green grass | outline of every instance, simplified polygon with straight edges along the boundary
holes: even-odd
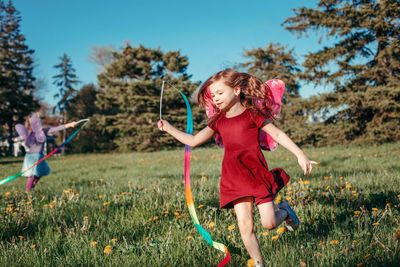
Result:
[[[53,173],[42,179],[34,190],[29,194],[24,193],[26,178],[21,177],[0,187],[0,266],[204,266],[215,266],[223,257],[222,253],[212,248],[199,236],[188,214],[184,195],[183,172],[183,149],[175,151],[148,153],[72,155],[64,157],[52,157],[48,161]],[[360,263],[364,266],[399,266],[400,204],[400,143],[366,147],[341,147],[304,149],[308,156],[320,163],[308,177],[303,176],[294,156],[282,148],[272,153],[265,153],[270,168],[282,167],[292,176],[291,183],[281,191],[280,198],[289,199],[302,222],[298,231],[281,233],[276,241],[270,238],[279,234],[274,230],[267,231],[261,228],[258,212],[255,212],[256,230],[267,266],[355,266]],[[199,219],[215,240],[227,245],[231,254],[230,266],[245,266],[249,257],[244,247],[237,227],[230,231],[227,226],[236,225],[235,215],[228,211],[218,209],[219,197],[218,187],[223,150],[216,148],[197,148],[192,151],[191,171],[193,195],[196,207]],[[0,158],[0,177],[4,178],[19,172],[23,158]],[[111,245],[111,254],[103,253],[107,245]],[[209,222],[214,222],[216,226],[209,228]]]

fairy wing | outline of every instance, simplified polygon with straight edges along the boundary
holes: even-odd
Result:
[[[42,125],[39,115],[36,113],[34,113],[30,118],[30,123],[32,130],[32,132],[36,133],[37,132],[41,131],[42,129]]]
[[[276,79],[269,80],[265,83],[266,93],[271,94],[273,103],[271,108],[272,118],[268,119],[265,123],[269,123],[279,115],[281,108],[281,104],[284,91],[285,87],[285,83],[281,80]],[[259,130],[259,138],[260,147],[265,150],[274,151],[277,147],[277,142],[269,135],[262,130]],[[214,103],[209,89],[208,89],[204,96],[204,100],[206,108],[206,113],[208,118],[212,117],[218,109]],[[217,145],[222,148],[224,147],[222,138],[217,132],[215,139]]]
[[[285,89],[285,83],[281,80],[277,79],[273,79],[266,82],[266,92],[271,94],[273,102],[271,109],[272,118],[266,120],[265,124],[272,122],[279,114],[281,110],[281,106],[283,94]],[[259,143],[261,148],[265,150],[272,151],[276,149],[278,144],[272,137],[262,130],[259,130]]]
[[[26,139],[28,135],[28,131],[26,127],[25,126],[21,124],[17,124],[15,127],[16,131],[17,131],[18,135],[24,139]]]

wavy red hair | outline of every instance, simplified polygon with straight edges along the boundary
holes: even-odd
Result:
[[[236,71],[232,69],[226,69],[216,73],[203,83],[198,92],[198,102],[201,107],[204,107],[210,104],[216,106],[212,103],[207,102],[210,101],[210,92],[209,86],[215,82],[223,80],[226,85],[232,88],[240,87],[239,99],[241,104],[247,109],[251,111],[260,113],[268,118],[272,118],[271,109],[273,102],[272,96],[269,90],[266,89],[267,85],[258,78],[250,74]],[[221,114],[223,112],[216,107],[217,111],[210,119],[211,122],[215,121]]]

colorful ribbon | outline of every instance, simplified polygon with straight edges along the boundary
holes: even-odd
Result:
[[[15,179],[19,177],[24,173],[33,168],[39,164],[44,160],[55,153],[66,144],[89,122],[89,119],[84,119],[79,121],[78,120],[77,124],[84,122],[84,124],[77,130],[65,141],[59,146],[40,160],[30,167],[22,171],[17,174],[1,180],[0,183],[0,185],[2,185]]]
[[[227,264],[230,260],[230,255],[227,247],[223,244],[214,241],[209,233],[201,226],[196,213],[194,206],[190,182],[190,160],[191,146],[185,145],[184,170],[185,193],[187,205],[188,205],[189,213],[196,228],[201,236],[213,247],[225,253],[225,257],[218,265],[218,267],[221,267]],[[187,118],[186,133],[193,134],[193,120],[191,108],[189,102],[184,94],[179,90],[170,84],[168,83],[171,87],[176,89],[182,96],[185,102],[187,110]]]

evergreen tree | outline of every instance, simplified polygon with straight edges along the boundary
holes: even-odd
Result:
[[[80,89],[67,107],[67,111],[70,121],[76,121],[87,118],[92,119],[92,116],[98,113],[99,111],[98,107],[95,105],[97,93],[97,88],[92,84],[87,84]],[[95,152],[104,149],[103,147],[99,146],[99,144],[103,144],[108,142],[107,136],[102,135],[98,133],[96,129],[95,125],[92,121],[79,132],[78,137],[75,141],[67,144],[68,150],[73,153],[82,153]]]
[[[57,108],[61,114],[63,119],[63,123],[67,123],[67,110],[70,103],[71,99],[75,96],[76,92],[75,86],[81,82],[77,79],[77,75],[75,74],[75,70],[72,66],[72,63],[69,57],[65,53],[60,59],[60,63],[54,66],[54,68],[59,69],[59,74],[53,76],[54,81],[53,83],[59,88],[59,92],[54,95],[55,98],[60,98],[53,110],[54,113]],[[64,130],[63,139],[64,143],[66,136],[66,131]],[[64,154],[64,146],[62,149],[62,154]]]
[[[39,105],[33,94],[35,89],[33,71],[33,60],[32,58],[34,51],[28,48],[26,44],[24,35],[20,33],[20,24],[21,18],[19,13],[14,7],[11,0],[6,4],[0,0],[0,114],[0,125],[7,125],[8,131],[8,138],[10,146],[10,153],[15,122],[24,120],[22,119],[40,106]]]
[[[400,13],[400,2],[396,0],[366,1],[333,0],[320,0],[316,9],[303,7],[295,10],[295,16],[288,19],[283,23],[289,31],[302,35],[310,31],[314,31],[325,34],[327,39],[334,39],[331,46],[326,46],[322,50],[307,54],[303,64],[305,73],[302,77],[317,84],[334,84],[334,92],[314,97],[305,101],[300,101],[289,117],[293,117],[291,125],[298,125],[299,133],[297,137],[306,143],[321,144],[328,144],[348,142],[382,142],[399,140],[398,127],[400,120],[400,109],[398,103],[400,88],[400,26],[398,17]],[[327,116],[323,123],[311,123],[309,117],[322,112]]]
[[[299,97],[299,88],[298,77],[300,72],[293,54],[293,49],[286,51],[287,47],[281,45],[276,43],[270,43],[264,48],[255,48],[251,50],[245,50],[244,56],[250,60],[240,65],[245,68],[247,72],[260,78],[265,81],[276,78],[280,79],[285,82],[286,87],[286,91],[285,93],[286,97]]]
[[[101,132],[109,137],[109,142],[113,142],[114,147],[120,151],[128,151],[132,150],[143,151],[157,150],[163,147],[172,147],[178,144],[176,140],[158,130],[156,124],[159,119],[160,94],[163,78],[168,81],[188,96],[193,92],[198,85],[189,81],[190,76],[185,72],[188,65],[187,57],[181,56],[179,52],[175,51],[164,52],[159,49],[153,49],[142,46],[131,47],[128,43],[122,52],[114,52],[112,63],[106,67],[105,71],[98,75],[99,83],[99,90],[96,104],[100,111],[94,118],[95,124]],[[163,100],[163,118],[170,121],[179,128],[185,130],[186,120],[186,107],[182,98],[175,90],[166,85]],[[200,121],[205,117],[194,111],[195,120]]]

